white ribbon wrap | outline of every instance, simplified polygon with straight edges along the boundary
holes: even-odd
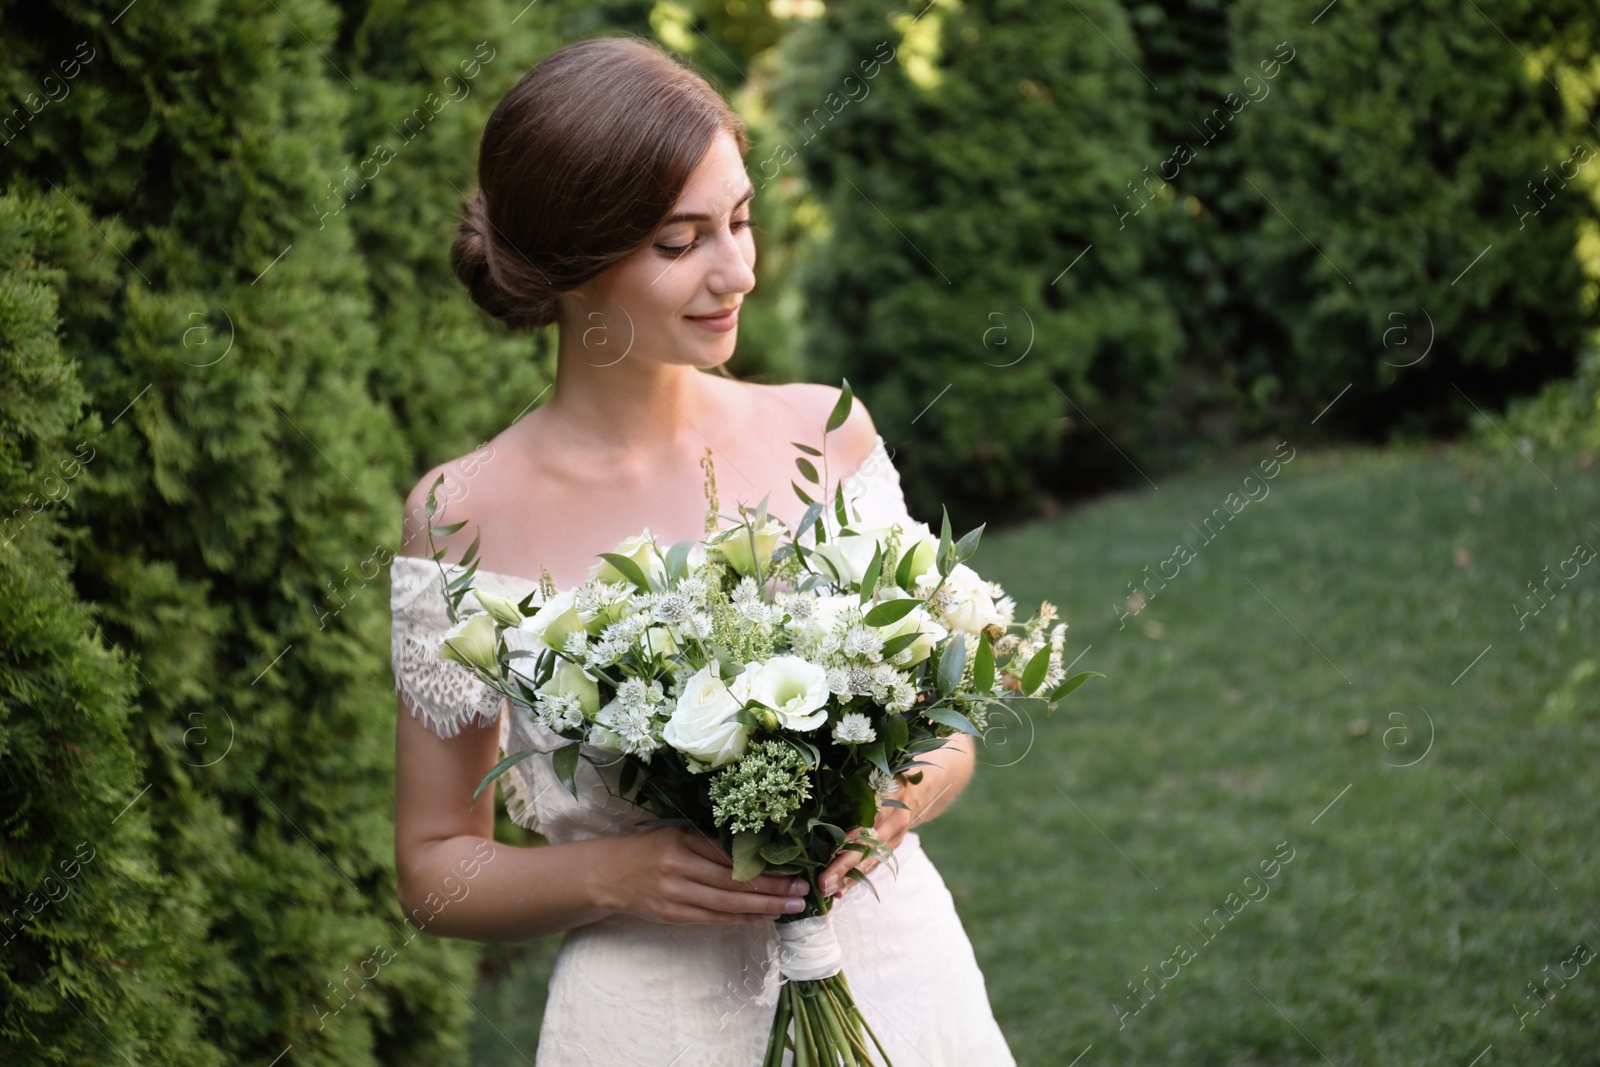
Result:
[[[828,913],[798,920],[776,924],[780,935],[779,956],[780,975],[789,980],[818,980],[839,973],[843,966],[843,954]]]

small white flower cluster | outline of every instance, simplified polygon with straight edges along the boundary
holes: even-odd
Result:
[[[761,590],[753,578],[744,576],[730,595],[732,606],[741,623],[768,632],[782,621],[784,613],[779,605],[766,603],[762,598]]]
[[[583,726],[584,714],[579,697],[572,693],[554,694],[542,693],[535,699],[534,714],[535,721],[548,729],[558,732]]]
[[[600,728],[610,731],[610,735],[590,738],[606,747],[647,759],[663,744],[662,730],[669,713],[665,691],[659,681],[629,678],[618,687],[615,698],[597,712],[596,721]]]
[[[836,742],[842,744],[854,744],[869,743],[876,739],[876,732],[868,716],[858,712],[852,712],[844,715],[834,726],[833,737]]]
[[[568,655],[581,660],[589,667],[605,667],[616,663],[630,650],[648,626],[648,617],[641,613],[635,613],[627,616],[605,627],[597,641],[591,645],[586,632],[580,630],[569,635],[566,650]]]
[[[886,663],[869,666],[845,662],[828,670],[828,683],[830,691],[843,700],[856,696],[869,697],[889,710],[902,713],[910,709],[916,702],[917,691],[909,676]]]

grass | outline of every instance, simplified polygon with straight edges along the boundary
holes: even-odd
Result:
[[[1563,964],[1580,943],[1600,955],[1600,859],[1594,846],[1600,788],[1600,559],[1587,565],[1534,616],[1512,610],[1582,542],[1600,551],[1600,470],[1456,448],[1301,450],[1207,541],[1196,529],[1273,452],[1269,445],[1033,525],[986,534],[972,565],[1013,592],[1024,616],[1044,597],[1061,607],[1076,668],[1102,671],[1049,721],[996,727],[964,797],[920,834],[953,893],[987,980],[991,1002],[1020,1064],[1101,1065],[1594,1064],[1600,1023],[1600,958]],[[472,1063],[523,1063],[506,1038],[532,1055],[555,939],[509,957],[510,969],[481,987]],[[1141,606],[1128,595],[1184,542],[1195,554]]]

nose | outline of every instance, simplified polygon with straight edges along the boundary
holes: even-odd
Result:
[[[717,244],[715,261],[708,273],[706,281],[709,289],[719,294],[736,293],[746,293],[753,290],[756,280],[753,268],[755,259],[753,239],[747,240],[738,235],[725,231]]]

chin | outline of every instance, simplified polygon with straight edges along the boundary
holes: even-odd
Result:
[[[730,361],[736,349],[733,336],[728,336],[713,344],[700,346],[680,352],[681,359],[674,361],[701,369],[711,369]]]

